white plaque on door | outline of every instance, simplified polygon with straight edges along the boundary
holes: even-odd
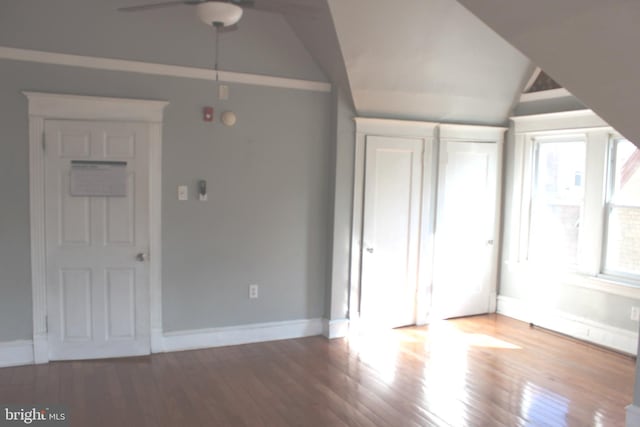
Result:
[[[127,163],[122,161],[75,161],[71,161],[70,184],[70,192],[71,196],[76,196],[89,197],[93,196],[112,197],[123,197],[127,195]]]

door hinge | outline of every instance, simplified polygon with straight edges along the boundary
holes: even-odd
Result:
[[[48,315],[46,315],[45,318],[45,332],[47,333],[49,332]]]
[[[43,152],[44,151],[46,150],[45,141],[45,136],[43,132],[41,142]]]

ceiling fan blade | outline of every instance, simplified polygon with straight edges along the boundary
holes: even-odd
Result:
[[[127,12],[131,12],[147,10],[162,8],[167,7],[171,7],[186,4],[191,4],[192,2],[181,0],[176,0],[174,1],[164,2],[127,7],[118,8],[117,11]]]

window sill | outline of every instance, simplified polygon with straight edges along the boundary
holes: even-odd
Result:
[[[630,279],[626,279],[608,275],[603,275],[593,276],[575,271],[558,271],[553,274],[560,284],[594,290],[614,295],[640,300],[640,281]],[[540,271],[541,265],[527,262],[511,263],[507,261],[508,268],[512,271],[522,274],[530,274],[535,271]]]
[[[565,276],[563,282],[567,285],[594,290],[620,296],[629,298],[640,299],[640,283],[634,284],[631,282],[624,282],[616,278],[609,276],[591,276],[580,273],[570,273]]]

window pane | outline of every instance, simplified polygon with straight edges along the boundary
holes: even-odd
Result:
[[[529,259],[572,265],[578,262],[578,238],[584,195],[585,142],[545,142],[537,144],[537,151],[532,199],[529,241]]]
[[[620,139],[614,142],[613,155],[610,174],[610,189],[608,208],[605,267],[606,272],[616,272],[630,274],[640,274],[640,151],[629,141]]]

